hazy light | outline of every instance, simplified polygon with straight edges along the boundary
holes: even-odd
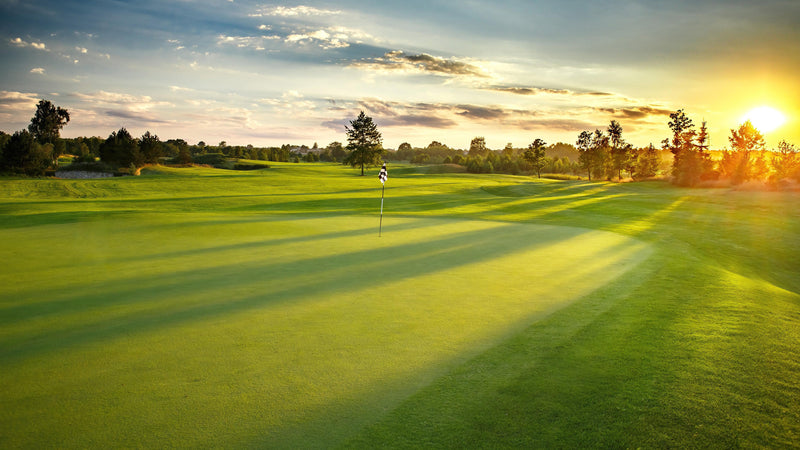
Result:
[[[752,109],[742,117],[742,122],[749,120],[760,132],[765,133],[770,132],[778,128],[785,123],[786,119],[784,115],[780,111],[768,106],[761,106]]]

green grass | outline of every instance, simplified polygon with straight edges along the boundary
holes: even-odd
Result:
[[[390,167],[381,237],[377,236],[380,189],[376,170],[362,178],[352,169],[333,165],[271,163],[271,169],[253,171],[153,168],[136,177],[94,180],[0,179],[0,261],[5,261],[0,283],[0,448],[170,447],[549,447],[793,447],[800,441],[800,264],[800,213],[797,193],[677,189],[661,182],[624,184],[443,173],[410,166]]]

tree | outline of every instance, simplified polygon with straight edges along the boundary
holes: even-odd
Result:
[[[793,178],[800,180],[800,154],[794,144],[791,144],[784,140],[778,144],[778,151],[774,154],[771,162],[774,172],[773,176],[775,180],[779,180]]]
[[[57,107],[47,100],[42,100],[38,103],[36,112],[29,125],[28,130],[40,144],[49,143],[54,143],[60,138],[60,130],[69,122],[70,118],[68,111],[60,107]]]
[[[576,142],[576,147],[579,152],[579,163],[583,169],[587,170],[589,181],[591,181],[592,157],[591,159],[592,134],[588,131],[581,131]]]
[[[50,143],[42,145],[37,142],[32,133],[26,130],[22,130],[14,133],[9,139],[3,149],[2,158],[0,161],[0,169],[14,173],[19,173],[34,176],[42,176],[52,163],[52,151],[53,147]]]
[[[722,175],[730,179],[732,183],[738,184],[761,175],[765,171],[763,153],[765,149],[765,141],[763,136],[748,120],[737,129],[731,129],[731,135],[729,139],[731,146],[731,152],[725,151],[720,162],[720,171]]]
[[[693,129],[694,125],[681,108],[674,113],[670,114],[670,120],[668,124],[673,133],[672,141],[665,139],[665,147],[670,149],[674,156],[672,173],[673,177],[673,183],[684,186],[694,186],[711,171],[712,162],[707,151],[708,134],[705,120],[702,125],[700,135]]]
[[[123,127],[118,131],[112,133],[100,147],[100,155],[101,161],[116,167],[127,167],[132,165],[136,167],[141,167],[143,162],[137,141],[133,138],[127,130]]]
[[[486,157],[490,150],[486,147],[485,138],[483,137],[476,137],[471,140],[468,156],[472,156],[474,157],[478,156],[482,157]]]
[[[639,180],[647,178],[654,177],[657,173],[661,158],[659,151],[651,142],[648,148],[639,151],[636,160],[635,168],[632,173],[632,178]]]
[[[528,161],[537,173],[537,177],[540,178],[541,170],[546,164],[545,151],[546,142],[538,138],[528,146],[523,155],[524,159]]]
[[[402,161],[411,161],[414,157],[414,151],[412,147],[409,143],[405,142],[400,144],[395,154],[395,159]]]
[[[330,153],[333,162],[337,162],[341,161],[345,158],[347,154],[343,147],[341,143],[337,141],[329,143],[326,148]]]
[[[146,131],[139,141],[139,148],[142,160],[145,163],[154,164],[158,163],[160,157],[163,156],[163,144],[159,139],[157,135],[153,135],[148,131]]]
[[[361,175],[364,176],[364,170],[365,166],[376,165],[381,165],[382,141],[382,137],[371,117],[367,116],[362,110],[356,120],[350,121],[351,128],[345,126],[348,143],[347,147],[351,152],[344,161],[354,167],[360,166],[361,170]]]
[[[622,170],[630,167],[633,158],[631,145],[625,143],[622,137],[622,126],[616,120],[612,120],[607,129],[609,142],[611,146],[610,151],[609,168],[616,173],[620,181]],[[609,172],[607,175],[612,176]]]

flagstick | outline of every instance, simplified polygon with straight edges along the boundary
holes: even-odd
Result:
[[[381,207],[380,213],[379,232],[379,237],[381,237],[382,223],[382,217],[384,198],[385,184],[382,183],[382,188]]]

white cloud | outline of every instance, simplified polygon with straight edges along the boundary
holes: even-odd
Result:
[[[39,100],[39,95],[35,93],[27,93],[11,91],[4,91],[0,91],[0,108],[27,109],[30,107],[35,107]]]
[[[36,68],[34,68],[30,70],[30,73],[43,75],[45,73],[45,69],[40,67]]]
[[[88,49],[84,47],[75,47],[75,50],[83,54],[87,54],[88,53]]]
[[[147,111],[155,107],[166,107],[173,106],[172,103],[155,101],[149,96],[139,96],[122,93],[100,91],[95,93],[89,94],[76,93],[75,96],[83,101],[99,107],[117,106],[121,106],[130,111],[137,112]]]
[[[250,14],[251,17],[262,17],[266,16],[279,17],[318,16],[327,15],[336,15],[341,14],[341,11],[337,10],[318,9],[318,8],[300,5],[296,7],[288,7],[280,6],[268,8],[263,8],[256,13]]]
[[[9,43],[14,46],[22,48],[29,47],[44,51],[49,51],[44,43],[40,43],[32,42],[30,43],[23,40],[19,37],[9,40]]]
[[[305,45],[312,44],[316,44],[321,48],[325,49],[338,48],[345,48],[350,46],[352,42],[357,43],[361,43],[365,40],[369,40],[377,43],[379,40],[364,32],[343,27],[329,27],[324,29],[297,31],[288,35],[284,40],[287,43],[293,43]]]
[[[175,92],[191,92],[195,91],[195,89],[182,87],[172,85],[174,86],[169,86],[170,91]]]
[[[266,50],[266,42],[273,40],[278,40],[282,38],[275,36],[234,36],[218,35],[217,45],[233,45],[239,48],[248,48],[260,51]]]

